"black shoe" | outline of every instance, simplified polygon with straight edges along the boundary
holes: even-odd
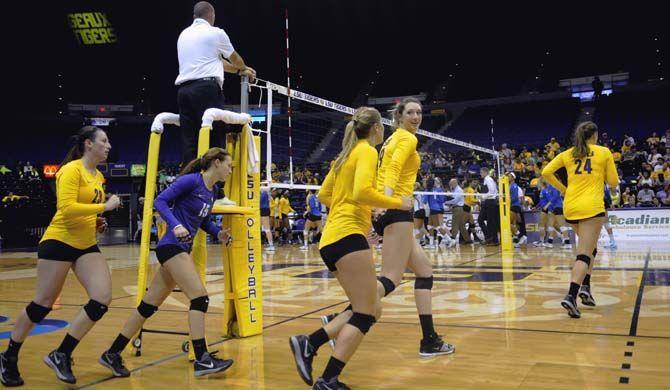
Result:
[[[321,320],[324,327],[330,322],[338,315],[336,314],[329,314],[331,315],[321,316]],[[332,350],[334,351],[336,342],[336,338],[333,338],[329,340],[329,346],[330,344]]]
[[[312,369],[312,362],[315,355],[316,357],[316,352],[309,342],[308,336],[302,335],[290,336],[289,342],[296,364],[297,369],[300,376],[306,384],[311,385],[313,384]]]
[[[18,359],[15,357],[7,357],[4,352],[0,354],[0,381],[4,386],[9,387],[13,387],[22,386],[24,383],[23,379],[22,379],[18,370]]]
[[[577,307],[576,299],[569,294],[561,301],[561,305],[567,310],[570,317],[573,318],[580,318],[581,314],[578,308]]]
[[[337,377],[333,378],[328,382],[324,381],[323,377],[319,377],[316,382],[313,386],[313,390],[350,390],[350,387],[339,381]]]
[[[72,356],[68,356],[64,353],[55,350],[45,356],[43,360],[45,364],[54,370],[59,380],[71,384],[76,384],[76,379],[72,372],[71,366],[73,365],[73,361],[71,357]]]
[[[130,371],[123,365],[123,361],[120,353],[115,353],[107,351],[101,355],[99,359],[99,363],[104,366],[110,369],[115,377],[126,377],[130,376]]]
[[[231,359],[220,359],[215,357],[215,353],[205,352],[202,356],[200,360],[196,360],[194,363],[194,373],[196,377],[204,376],[215,373],[219,373],[224,371],[230,367],[235,362]]]
[[[596,306],[596,303],[592,295],[590,290],[590,286],[585,285],[581,285],[578,295],[581,300],[583,305],[594,307]]]
[[[438,335],[434,335],[434,336],[428,339],[422,339],[420,345],[420,350],[419,355],[422,357],[431,357],[435,356],[451,354],[455,352],[455,347],[452,345],[444,342]]]

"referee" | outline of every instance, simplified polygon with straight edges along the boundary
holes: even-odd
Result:
[[[204,111],[209,108],[224,108],[224,99],[222,88],[224,77],[224,72],[255,78],[256,74],[255,70],[247,66],[242,58],[235,50],[226,32],[222,29],[214,27],[215,15],[214,7],[208,2],[202,1],[195,4],[193,12],[193,24],[182,31],[178,39],[177,45],[179,68],[179,74],[175,81],[178,91],[178,103],[180,119],[180,126],[182,130],[182,162],[183,166],[196,157],[197,147],[197,139]],[[224,131],[213,132],[211,147],[226,147]]]
[[[488,194],[482,197],[483,201],[478,220],[478,222],[484,233],[486,240],[486,245],[493,246],[499,245],[498,235],[499,229],[499,213],[497,196],[498,194],[498,189],[494,179],[489,174],[489,169],[486,167],[482,167],[480,171],[481,176],[483,179],[482,191]]]

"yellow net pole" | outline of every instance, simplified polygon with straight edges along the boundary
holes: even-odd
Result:
[[[509,190],[509,180],[507,176],[503,175],[499,180],[499,198],[500,218],[501,246],[503,251],[509,251],[513,250],[510,217],[510,212],[511,200]]]

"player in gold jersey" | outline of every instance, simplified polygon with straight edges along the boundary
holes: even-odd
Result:
[[[338,380],[338,376],[359,345],[365,335],[381,314],[381,306],[377,295],[375,267],[372,254],[366,238],[371,226],[371,207],[410,210],[414,204],[410,196],[385,196],[375,190],[376,167],[378,155],[374,147],[383,140],[383,127],[380,113],[375,108],[363,107],[357,110],[346,127],[342,150],[325,179],[317,199],[330,208],[329,219],[323,231],[319,246],[321,256],[330,271],[334,273],[349,298],[353,314],[340,316],[342,320],[334,321],[310,335],[292,336],[289,341],[300,377],[315,389],[349,389]],[[312,361],[318,348],[337,335],[338,342],[322,376],[314,383],[312,376]]]
[[[611,151],[605,147],[597,145],[598,129],[594,122],[583,122],[576,128],[574,136],[575,143],[573,147],[559,154],[543,170],[541,176],[565,195],[563,210],[566,221],[571,224],[573,230],[578,237],[576,262],[573,267],[569,292],[561,303],[571,318],[579,318],[581,314],[577,307],[576,298],[579,293],[584,304],[596,306],[590,291],[590,279],[597,250],[597,241],[602,227],[605,222],[604,189],[603,182],[607,183],[612,191],[616,191],[619,180]],[[567,186],[558,179],[554,172],[563,167],[568,171]]]
[[[60,293],[70,268],[86,290],[90,299],[72,322],[64,339],[58,349],[51,352],[42,360],[53,369],[60,380],[69,383],[75,383],[76,379],[71,370],[71,354],[79,342],[106,312],[111,299],[111,277],[108,266],[97,245],[96,230],[106,225],[97,215],[115,209],[121,204],[119,198],[113,194],[105,203],[105,195],[102,184],[103,176],[95,167],[106,160],[111,146],[105,131],[93,126],[84,126],[76,137],[75,144],[70,150],[56,175],[57,211],[38,246],[37,277],[35,298],[18,316],[10,336],[8,349],[0,355],[1,380],[4,386],[19,386],[23,384],[17,365],[19,349],[33,327],[47,316]]]

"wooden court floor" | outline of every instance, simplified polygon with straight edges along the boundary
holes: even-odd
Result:
[[[528,248],[503,256],[498,247],[471,246],[428,252],[434,263],[435,284],[433,301],[436,327],[445,340],[456,345],[456,354],[426,360],[418,357],[420,329],[413,301],[411,274],[384,304],[384,317],[370,332],[340,379],[353,388],[368,389],[655,389],[670,388],[670,248],[654,243],[611,250],[601,249],[592,280],[597,309],[582,308],[582,319],[570,319],[559,304],[566,292],[573,255],[568,250]],[[304,253],[293,247],[282,247],[273,255],[264,254],[264,335],[245,339],[221,339],[223,285],[218,247],[209,247],[208,289],[211,299],[206,331],[211,350],[219,350],[219,356],[235,359],[235,366],[220,376],[196,380],[181,346],[186,337],[164,334],[145,334],[142,357],[124,355],[126,365],[133,371],[130,378],[112,379],[108,370],[97,363],[98,356],[109,346],[134,307],[138,246],[103,246],[113,275],[113,300],[109,311],[75,350],[73,370],[78,379],[76,388],[118,388],[141,389],[177,388],[228,389],[307,389],[296,373],[287,340],[291,335],[311,332],[320,326],[320,316],[343,309],[348,304],[345,295],[321,262],[315,247]],[[14,318],[32,298],[36,273],[34,252],[0,252],[0,347],[4,350]],[[41,361],[43,356],[58,346],[64,334],[63,322],[53,321],[24,343],[19,367],[29,389],[65,387]],[[186,332],[188,299],[175,292],[148,322],[147,328]],[[70,321],[88,299],[74,276],[69,275],[62,297],[62,307],[52,312],[48,319]],[[314,361],[315,378],[322,372],[331,350],[326,344]]]

